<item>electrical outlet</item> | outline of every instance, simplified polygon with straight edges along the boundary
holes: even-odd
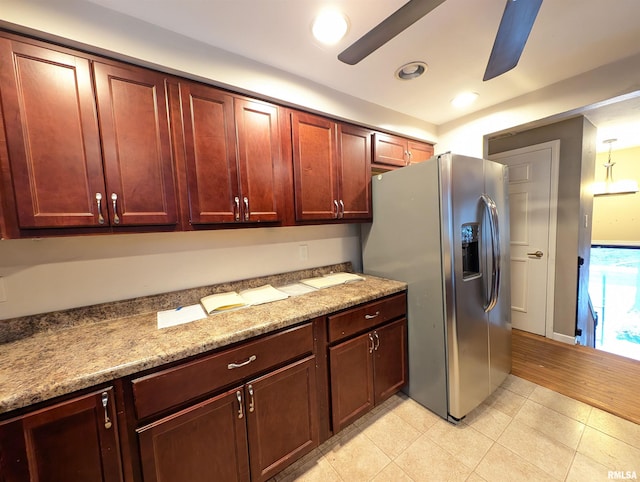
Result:
[[[305,261],[308,260],[308,246],[306,245],[299,245],[299,258],[301,261]]]
[[[6,302],[7,300],[5,284],[4,279],[3,277],[0,277],[0,302]]]

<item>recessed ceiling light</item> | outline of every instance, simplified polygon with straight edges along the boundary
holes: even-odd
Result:
[[[451,101],[452,105],[457,108],[463,108],[468,106],[472,104],[478,97],[478,93],[468,91],[470,92],[463,92],[459,94],[453,99]]]
[[[395,77],[401,80],[411,80],[419,77],[425,73],[428,67],[426,63],[418,61],[414,61],[406,64],[397,69],[395,73]]]
[[[346,17],[340,12],[336,10],[323,10],[316,17],[312,25],[312,33],[317,40],[323,44],[328,45],[334,45],[346,35],[349,25]]]

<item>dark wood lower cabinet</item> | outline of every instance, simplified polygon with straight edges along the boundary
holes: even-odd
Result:
[[[385,400],[402,388],[408,382],[407,348],[407,322],[404,318],[374,330],[374,337],[374,400],[376,405]]]
[[[0,423],[0,480],[11,482],[121,482],[122,478],[118,432],[113,400],[113,389],[108,388],[79,397]]]
[[[139,429],[139,438],[142,470],[145,482],[177,481],[206,482],[216,480],[233,482],[249,480],[248,450],[241,388],[237,388]]]
[[[315,448],[333,432],[337,432],[400,389],[407,381],[407,331],[405,294],[397,294],[376,300],[192,359],[113,381],[114,385],[77,396],[50,406],[0,421],[0,482],[124,482],[231,482],[265,482]]]
[[[332,420],[334,433],[339,431],[400,389],[408,381],[406,338],[406,319],[402,318],[355,337],[329,348],[332,409]]]
[[[225,481],[265,481],[318,445],[317,404],[314,355],[253,380],[215,397],[143,427],[138,430],[143,477],[145,482],[184,481],[194,482]]]
[[[252,481],[264,481],[273,476],[291,463],[309,452],[318,445],[319,440],[315,366],[315,355],[254,380],[245,386],[245,405],[247,412],[247,425],[249,437],[249,449]]]
[[[372,342],[367,334],[363,334],[329,349],[333,428],[335,433],[374,407]]]

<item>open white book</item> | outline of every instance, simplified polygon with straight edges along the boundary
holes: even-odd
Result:
[[[351,273],[343,272],[333,273],[322,276],[321,277],[311,278],[301,280],[301,283],[320,289],[356,281],[361,281],[365,279],[364,277]]]
[[[286,299],[289,295],[267,284],[261,287],[244,290],[238,293],[234,291],[214,294],[201,298],[201,303],[208,314],[219,311],[223,311],[251,305],[256,305]]]

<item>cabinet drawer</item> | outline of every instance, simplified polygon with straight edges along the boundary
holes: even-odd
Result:
[[[236,347],[133,380],[133,392],[136,411],[138,419],[148,417],[215,391],[225,386],[242,380],[301,356],[313,352],[313,332],[311,322],[302,326],[242,344]]]
[[[363,305],[340,313],[335,315],[329,316],[328,331],[328,340],[330,343],[345,338],[406,314],[406,294],[402,293],[388,298]]]

